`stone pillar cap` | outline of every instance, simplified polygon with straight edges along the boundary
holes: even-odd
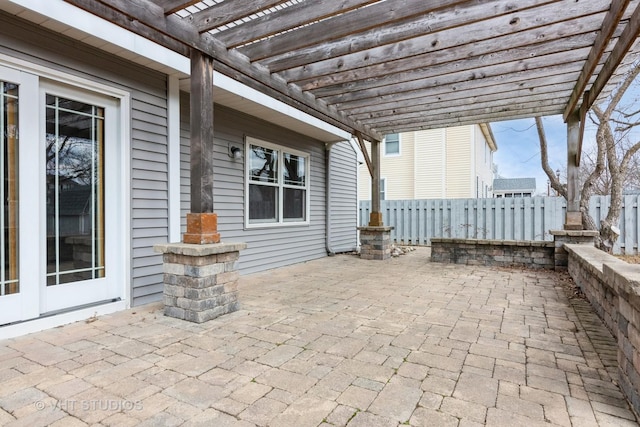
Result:
[[[381,232],[390,231],[394,229],[394,227],[392,226],[364,226],[360,227],[357,227],[357,230],[364,231],[370,231]]]
[[[550,230],[549,233],[554,236],[559,236],[580,237],[595,237],[600,233],[596,230]]]
[[[231,243],[219,242],[221,243],[209,244],[199,244],[177,243],[155,244],[153,247],[155,252],[166,254],[167,253],[190,256],[204,256],[213,255],[231,252],[237,252],[246,248],[248,244],[244,243]]]

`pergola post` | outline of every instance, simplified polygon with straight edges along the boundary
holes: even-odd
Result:
[[[380,189],[380,142],[375,140],[371,142],[371,156],[372,170],[371,193],[371,209],[369,223],[369,227],[382,227],[383,223],[381,210]]]
[[[213,211],[214,110],[213,94],[213,59],[197,50],[191,49],[190,135],[190,163],[191,167],[190,186],[190,211],[187,215],[187,229],[182,243],[156,244],[153,249],[163,254],[164,300],[164,312],[167,316],[198,323],[205,322],[224,314],[238,310],[239,305],[237,291],[238,273],[236,269],[240,251],[247,247],[245,243],[220,243],[220,236],[217,230],[217,216]]]
[[[370,170],[372,179],[371,182],[371,211],[368,225],[365,227],[358,227],[361,245],[360,250],[360,255],[362,259],[379,260],[383,260],[391,258],[391,232],[394,227],[384,227],[383,222],[381,209],[380,190],[380,141],[374,139],[371,143],[371,155]]]
[[[567,118],[567,205],[565,222],[564,227],[565,230],[582,230],[582,215],[579,204],[578,159],[578,154],[581,128],[580,127],[580,116],[578,111]]]
[[[213,211],[213,168],[214,124],[213,101],[213,58],[193,48],[191,54],[190,132],[190,155],[191,169],[190,192],[191,200],[190,204],[191,212],[187,214],[187,230],[183,237],[183,243],[200,244],[218,243],[221,237],[217,231],[217,216]]]

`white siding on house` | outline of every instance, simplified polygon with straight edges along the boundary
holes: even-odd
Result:
[[[491,197],[489,193],[485,194],[485,189],[491,186],[493,181],[492,162],[492,155],[491,150],[479,126],[474,126],[474,132],[476,151],[476,161],[475,159],[476,168],[475,175],[479,178],[481,190],[480,197]]]
[[[168,233],[167,144],[167,125],[166,76],[162,74],[131,63],[61,35],[49,31],[14,16],[0,12],[0,53],[127,91],[131,94],[131,223],[131,242],[124,244],[131,245],[131,268],[132,304],[137,305],[160,298],[162,287],[162,257],[152,251],[153,244],[166,242]]]

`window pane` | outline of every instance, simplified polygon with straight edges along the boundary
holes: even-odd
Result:
[[[278,151],[254,145],[250,145],[249,156],[249,166],[250,180],[264,182],[277,183],[278,181],[277,163]]]
[[[399,134],[389,134],[385,136],[385,154],[399,154],[400,152],[400,147]]]
[[[293,188],[284,188],[283,193],[283,214],[285,222],[294,220],[305,221],[306,205],[306,190]]]
[[[88,104],[47,95],[46,134],[45,148],[46,152],[47,232],[47,285],[51,285],[105,277],[104,248],[104,109]]]
[[[250,222],[258,223],[261,222],[277,222],[278,218],[277,214],[278,210],[278,202],[277,197],[278,191],[278,187],[253,184],[249,185],[249,218]]]
[[[306,158],[290,154],[284,153],[284,171],[283,169],[284,177],[284,184],[290,185],[305,186],[306,182],[306,175],[305,159]]]
[[[3,202],[3,208],[0,214],[0,225],[3,231],[0,237],[0,261],[2,266],[0,270],[0,295],[14,294],[19,292],[18,271],[18,129],[18,85],[0,81],[0,167],[3,178],[3,185],[0,189],[0,197]]]

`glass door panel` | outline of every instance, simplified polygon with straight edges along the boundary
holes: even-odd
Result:
[[[51,286],[105,277],[104,169],[104,153],[105,123],[104,108],[54,95],[46,94],[46,170],[47,286]]]
[[[0,198],[3,203],[3,208],[0,212],[0,225],[2,229],[0,236],[0,297],[20,293],[20,287],[18,269],[18,85],[0,80],[0,170],[3,177],[3,184],[0,188]]]

